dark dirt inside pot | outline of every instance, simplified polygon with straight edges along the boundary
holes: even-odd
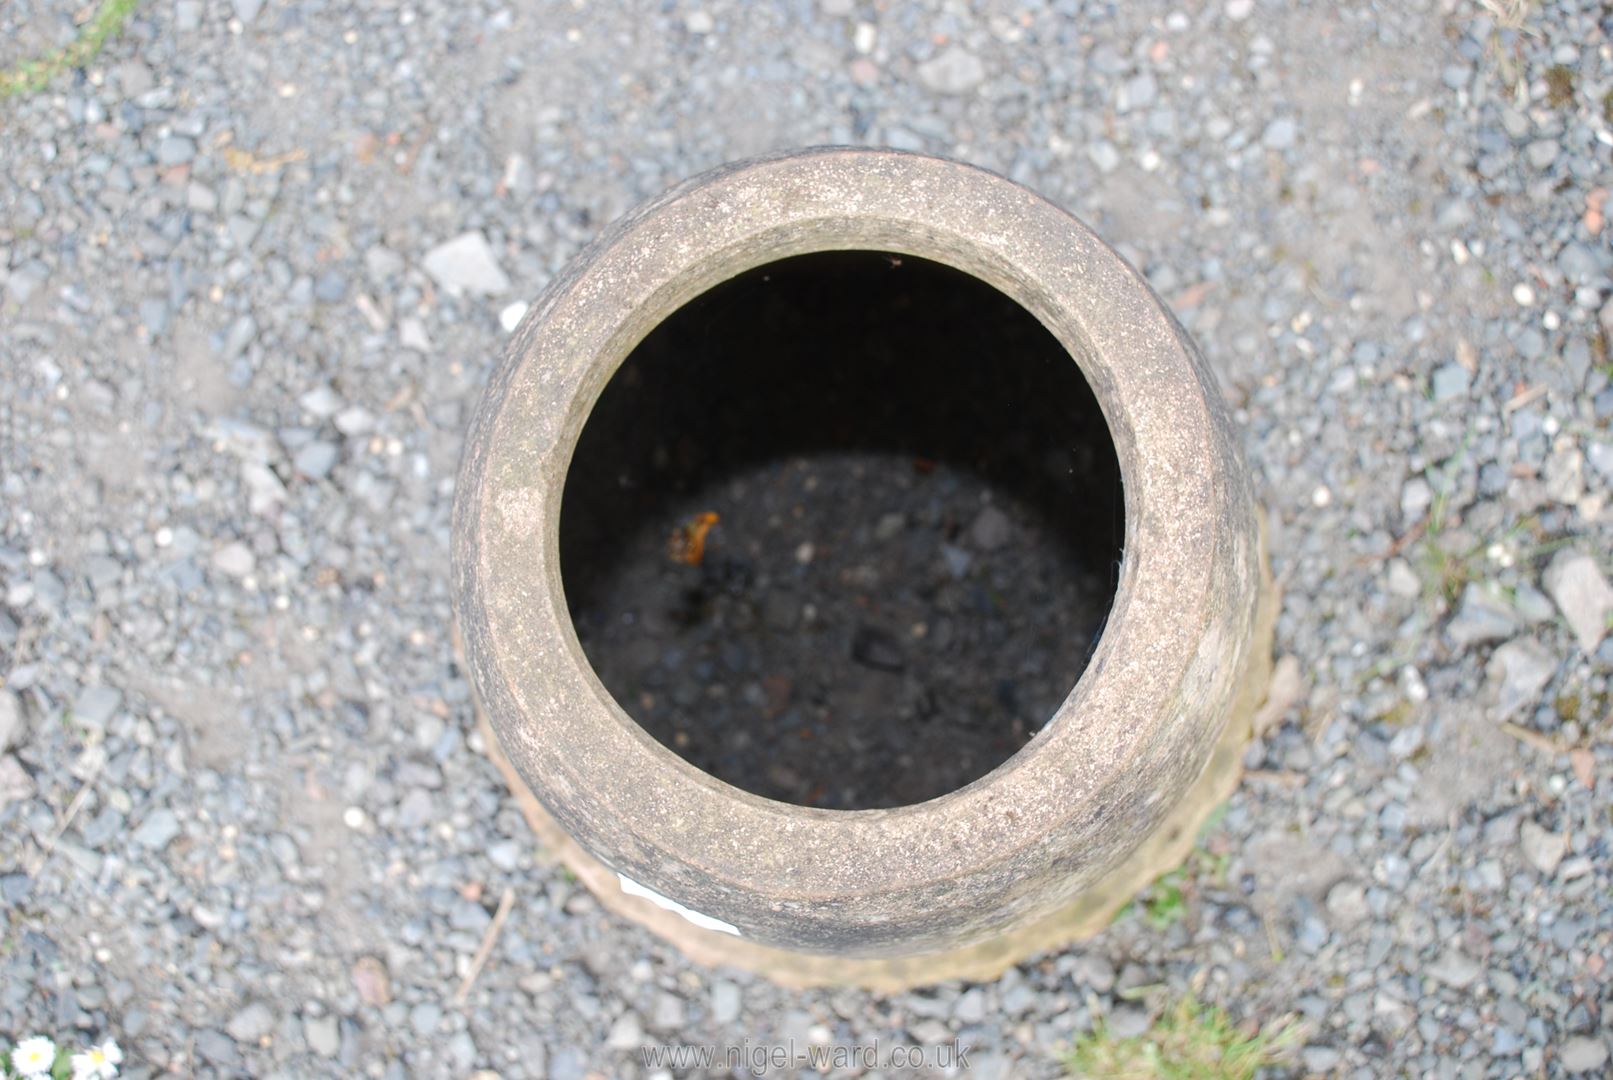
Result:
[[[1075,684],[1096,645],[1116,590],[1124,531],[1120,473],[1105,421],[1076,363],[1032,315],[991,286],[956,270],[912,256],[858,250],[801,256],[754,269],[707,292],[664,321],[622,364],[590,416],[568,473],[561,516],[561,557],[567,599],[584,652],[610,694],[655,738],[707,773],[759,795],[808,806],[858,810],[918,803],[964,786],[1006,761],[1044,726]]]

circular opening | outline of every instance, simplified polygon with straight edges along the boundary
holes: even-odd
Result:
[[[1120,470],[1106,424],[1078,365],[1033,315],[985,282],[934,261],[882,251],[802,254],[748,271],[700,295],[657,326],[621,365],[590,414],[567,473],[560,524],[561,571],[571,616],[585,654],[607,690],[648,733],[702,771],[755,794],[808,807],[863,809],[915,804],[958,789],[1001,765],[1041,729],[1070,692],[1096,646],[1117,587],[1124,527]]]

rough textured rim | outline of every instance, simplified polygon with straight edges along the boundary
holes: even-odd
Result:
[[[854,986],[880,993],[895,993],[952,980],[995,981],[1010,967],[1035,954],[1056,950],[1101,932],[1141,889],[1182,864],[1209,818],[1237,787],[1253,718],[1266,699],[1272,671],[1272,647],[1281,594],[1270,579],[1262,547],[1262,594],[1250,652],[1234,711],[1200,776],[1131,856],[1065,906],[985,940],[932,951],[873,958],[805,953],[755,942],[697,925],[678,913],[624,890],[617,874],[566,834],[528,789],[501,749],[483,708],[474,705],[484,751],[507,783],[545,858],[559,861],[581,881],[609,912],[644,926],[695,962],[711,968],[725,966],[753,972],[791,989]]]
[[[692,181],[619,221],[548,290],[517,331],[472,426],[455,508],[455,595],[474,682],[505,751],[529,787],[571,835],[622,873],[764,941],[800,949],[880,954],[972,938],[1057,907],[1118,864],[1158,822],[1200,769],[1222,731],[1249,644],[1258,579],[1252,496],[1214,384],[1197,352],[1143,279],[1085,226],[1038,196],[996,175],[949,161],[887,151],[821,150],[746,163]],[[828,812],[771,801],[734,788],[690,766],[643,731],[606,692],[582,654],[565,607],[558,557],[560,493],[575,444],[592,405],[624,357],[661,319],[722,280],[780,258],[816,251],[873,248],[908,253],[951,265],[993,285],[1036,315],[1079,363],[1107,418],[1125,483],[1126,539],[1122,572],[1108,626],[1084,675],[1042,733],[995,772],[936,800],[891,810]]]

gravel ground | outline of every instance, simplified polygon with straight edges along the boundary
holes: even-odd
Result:
[[[1526,4],[1520,28],[1471,3],[900,4],[851,0],[645,5],[319,4],[149,0],[91,68],[0,106],[0,675],[0,1034],[115,1035],[134,1074],[636,1077],[643,1042],[973,1043],[975,1076],[1056,1076],[1058,1049],[1102,1016],[1123,1033],[1187,989],[1258,1022],[1297,1010],[1310,1024],[1295,1069],[1320,1076],[1606,1075],[1613,1036],[1609,685],[1612,261],[1603,218],[1613,143],[1613,21],[1599,3]],[[686,175],[748,153],[825,142],[895,145],[973,160],[1035,187],[1095,225],[1169,297],[1221,375],[1272,507],[1274,563],[1288,593],[1277,637],[1294,703],[1248,753],[1251,774],[1181,881],[1180,916],[1163,929],[1129,914],[1089,945],[1027,962],[995,983],[884,997],[855,992],[786,993],[745,975],[692,968],[647,934],[616,922],[539,857],[472,733],[466,686],[449,655],[446,562],[453,472],[469,408],[520,307],[612,216]],[[75,4],[14,0],[0,9],[0,65],[70,37]],[[455,993],[505,889],[518,898],[492,959],[462,1003]]]

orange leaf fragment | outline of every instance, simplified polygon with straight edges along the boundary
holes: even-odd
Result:
[[[708,532],[719,522],[719,515],[710,511],[697,514],[688,521],[673,530],[668,543],[668,556],[672,561],[698,567],[703,561]]]

